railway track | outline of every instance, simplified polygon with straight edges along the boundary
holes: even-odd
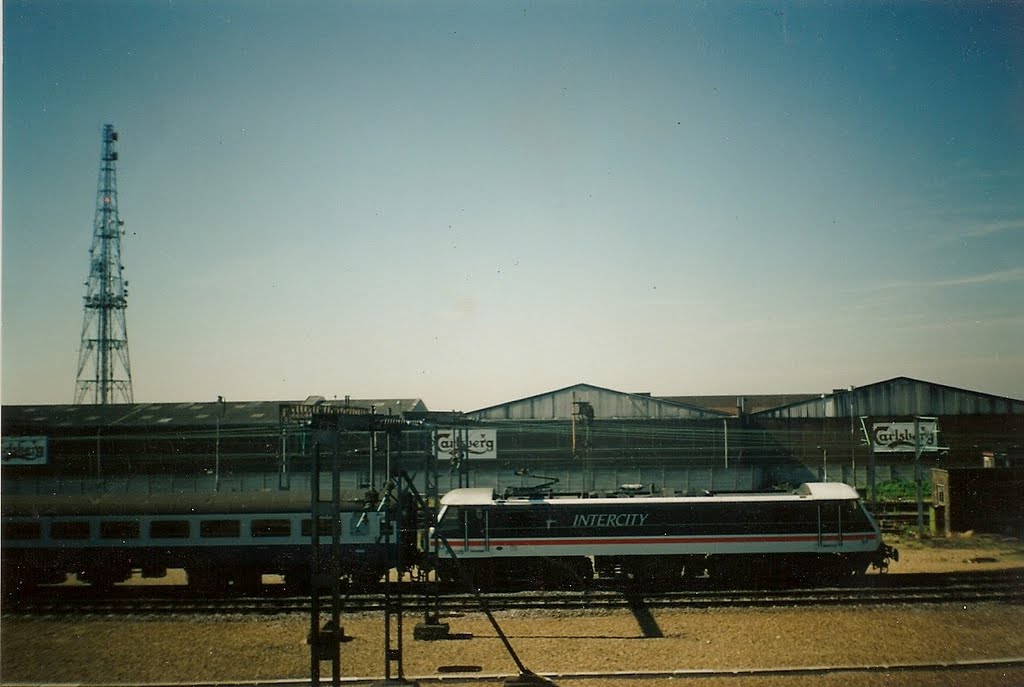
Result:
[[[793,680],[828,676],[841,676],[855,684],[892,683],[898,674],[913,674],[921,678],[912,684],[948,684],[952,680],[966,680],[985,671],[1015,671],[1024,668],[1024,657],[1013,657],[957,661],[912,662],[903,663],[792,666],[760,668],[720,669],[641,670],[631,671],[544,672],[535,674],[555,685],[578,681],[605,682],[612,685],[635,680],[671,680],[719,678],[741,684],[748,680],[760,678],[788,678]],[[506,684],[523,676],[505,673],[487,674],[475,672],[459,673],[445,673],[415,675],[408,678],[417,683],[437,684],[468,683],[485,685],[492,684]],[[193,682],[200,687],[295,687],[303,682],[295,679],[261,679],[257,680],[244,680]],[[370,687],[384,683],[381,677],[341,677],[341,683],[351,687]],[[144,687],[183,687],[181,682],[147,682]],[[36,687],[36,683],[7,683],[13,687]]]
[[[569,612],[613,610],[624,608],[683,608],[813,606],[974,603],[991,602],[1024,603],[1024,570],[971,573],[885,575],[870,576],[843,586],[804,588],[740,589],[697,588],[682,590],[643,591],[615,589],[593,589],[585,591],[531,591],[486,593],[481,596],[490,610],[551,610]],[[159,594],[142,592],[148,588],[121,588],[116,595],[101,597],[81,593],[83,588],[54,588],[32,598],[4,600],[3,615],[43,617],[58,616],[170,616],[235,615],[254,616],[310,612],[310,598],[271,593],[263,596],[207,599],[177,588],[163,587]],[[450,590],[443,592],[436,607],[445,615],[471,613],[481,609],[476,595]],[[345,598],[344,607],[347,613],[373,613],[384,609],[385,589],[354,593]],[[392,594],[401,591],[408,614],[424,613],[427,601],[420,590],[392,584],[388,591]]]

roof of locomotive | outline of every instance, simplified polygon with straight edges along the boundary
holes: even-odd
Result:
[[[698,496],[655,496],[603,497],[586,498],[582,497],[553,497],[540,494],[536,497],[499,497],[492,488],[467,488],[455,489],[442,496],[441,503],[446,506],[465,506],[472,505],[550,503],[580,503],[595,504],[648,502],[659,503],[698,502],[749,502],[771,500],[854,500],[860,498],[857,490],[845,483],[805,483],[792,492],[734,493],[713,494]]]
[[[840,482],[811,482],[802,484],[796,489],[794,493],[801,496],[810,496],[815,499],[828,500],[838,500],[855,499],[859,498],[859,494],[855,488],[847,484]]]

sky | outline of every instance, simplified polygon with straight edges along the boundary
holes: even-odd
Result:
[[[419,397],[433,410],[471,410],[583,382],[622,391],[663,395],[817,393],[903,376],[1021,399],[1024,388],[1024,9],[1011,3],[857,2],[471,1],[5,0],[3,4],[2,365],[0,397],[5,405],[73,402],[104,123],[119,131],[117,174],[132,381],[135,402]]]

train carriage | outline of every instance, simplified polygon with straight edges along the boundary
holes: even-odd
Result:
[[[265,574],[279,574],[296,589],[308,588],[312,556],[312,519],[309,493],[264,492],[256,493],[154,495],[142,497],[125,495],[28,497],[10,496],[3,499],[2,544],[2,572],[5,593],[17,593],[40,584],[64,582],[70,573],[97,587],[107,587],[130,578],[136,571],[149,578],[164,577],[169,569],[185,569],[189,585],[216,593],[257,590]],[[395,546],[389,537],[388,514],[354,494],[339,504],[344,576],[357,581],[377,580],[395,563]],[[331,520],[321,517],[319,528],[322,544],[331,542]]]
[[[699,576],[732,581],[743,579],[817,581],[861,574],[872,564],[883,569],[894,552],[882,542],[879,527],[853,488],[841,483],[808,483],[789,494],[728,494],[677,497],[549,498],[500,498],[488,489],[458,489],[445,495],[435,532],[447,540],[450,550],[440,547],[441,575],[453,579],[458,573],[452,554],[480,585],[487,586],[513,581],[545,585],[584,584],[594,576],[669,581]]]

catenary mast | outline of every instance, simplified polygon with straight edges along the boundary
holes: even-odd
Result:
[[[123,224],[118,214],[116,168],[118,135],[111,123],[103,126],[100,170],[90,258],[90,270],[84,300],[84,315],[78,363],[75,403],[104,404],[133,403],[133,397],[126,326],[127,282],[122,278],[121,243]]]

